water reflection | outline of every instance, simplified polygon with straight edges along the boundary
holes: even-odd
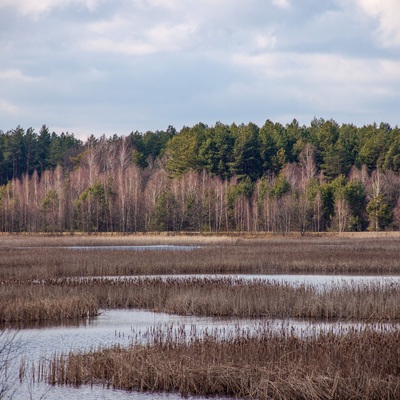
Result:
[[[27,365],[31,365],[41,358],[51,357],[55,353],[74,351],[85,351],[102,347],[107,347],[117,344],[127,346],[133,342],[145,342],[154,328],[161,329],[174,325],[187,324],[187,328],[196,324],[200,327],[222,327],[226,321],[219,321],[208,318],[182,317],[137,310],[109,310],[101,313],[98,317],[82,321],[78,324],[58,326],[37,326],[18,331],[16,346],[19,350],[20,356],[24,358]],[[39,399],[45,393],[45,399],[75,399],[85,395],[88,399],[133,399],[168,398],[173,400],[180,399],[180,395],[168,394],[156,395],[152,394],[132,393],[108,389],[104,389],[100,386],[76,388],[59,386],[51,387],[43,383],[32,384],[27,380],[17,387],[16,399]],[[16,376],[19,365],[14,365]]]
[[[285,333],[290,333],[300,336],[305,336],[325,331],[336,333],[345,333],[351,330],[358,329],[372,328],[376,330],[389,330],[398,325],[383,323],[370,324],[357,322],[335,321],[331,322],[289,319],[245,319],[186,316],[172,315],[141,310],[107,310],[97,317],[85,321],[78,326],[36,327],[18,331],[18,346],[28,362],[37,360],[41,357],[51,356],[55,352],[86,351],[100,347],[108,347],[116,344],[127,346],[132,343],[141,343],[148,342],[155,333],[182,336],[182,332],[189,337],[195,335],[199,337],[206,335],[215,335],[222,339],[226,339],[244,334],[249,335],[257,335],[267,330],[274,331],[278,334]]]
[[[103,347],[108,347],[116,344],[127,346],[133,343],[140,343],[151,342],[153,338],[177,337],[181,338],[197,336],[212,335],[227,339],[241,335],[259,335],[267,329],[279,334],[283,332],[301,336],[312,335],[323,331],[327,331],[340,334],[345,334],[350,331],[359,330],[368,328],[383,331],[399,327],[397,325],[385,324],[368,324],[353,322],[313,322],[302,320],[292,320],[240,319],[185,316],[172,315],[141,310],[108,310],[101,313],[98,317],[82,321],[78,325],[48,326],[36,327],[20,330],[17,337],[17,346],[21,355],[29,366],[41,358],[51,357],[55,353],[74,351],[86,351]],[[16,398],[22,399],[31,397],[29,391],[34,393],[33,398],[40,398],[43,393],[50,389],[45,398],[50,399],[73,399],[83,396],[93,399],[148,399],[149,395],[104,389],[100,386],[76,388],[64,387],[50,387],[42,383],[29,384],[26,382],[19,386]],[[164,394],[156,397],[162,398],[179,399],[179,395],[168,395]]]
[[[16,331],[30,329],[40,329],[56,327],[63,327],[67,328],[72,327],[77,327],[75,328],[83,327],[92,322],[93,318],[75,318],[59,320],[40,320],[28,321],[6,322],[0,323],[0,330],[4,330],[7,329]]]
[[[64,247],[65,249],[76,250],[84,250],[88,251],[93,250],[117,250],[134,251],[157,250],[180,251],[189,251],[200,247],[201,246],[183,245],[137,245],[133,246],[72,246]]]
[[[166,280],[167,279],[184,279],[199,278],[214,279],[229,278],[233,280],[240,280],[269,282],[288,283],[295,286],[306,285],[311,285],[315,286],[324,285],[333,285],[358,284],[379,283],[383,284],[395,282],[400,282],[400,276],[374,275],[375,276],[361,275],[332,275],[300,274],[296,275],[290,274],[232,274],[228,275],[224,274],[202,275],[198,274],[187,275],[182,274],[178,275],[153,275],[141,276],[141,278],[158,278]],[[119,279],[124,277],[112,277],[112,279]]]
[[[234,283],[241,280],[250,281],[256,281],[274,283],[289,284],[294,286],[309,285],[326,288],[333,286],[376,284],[384,285],[394,283],[400,283],[400,276],[376,275],[330,275],[300,274],[298,275],[284,274],[194,274],[177,274],[173,275],[151,275],[129,276],[69,277],[58,279],[66,283],[81,282],[96,282],[119,281],[123,282],[136,281],[142,279],[160,279],[165,281],[178,280],[203,279],[211,280],[230,279]],[[41,283],[40,279],[33,282],[36,283]]]

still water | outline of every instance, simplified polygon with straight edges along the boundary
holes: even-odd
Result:
[[[130,276],[72,277],[61,278],[59,279],[71,284],[75,281],[87,282],[98,281],[127,281],[145,279],[159,279],[167,281],[176,280],[203,279],[211,280],[226,279],[230,279],[233,281],[243,280],[248,281],[257,281],[273,283],[289,284],[294,286],[309,285],[319,288],[328,288],[333,286],[338,287],[348,285],[362,285],[377,284],[384,285],[394,283],[400,283],[400,276],[376,275],[371,276],[365,275],[327,275],[299,274],[297,275],[285,274],[196,274],[177,274],[173,275],[152,275]],[[35,283],[41,283],[41,280],[36,280]]]
[[[18,353],[30,366],[40,359],[50,357],[55,353],[74,351],[85,351],[118,344],[126,346],[133,342],[145,342],[155,327],[171,330],[172,325],[177,329],[182,328],[183,323],[188,331],[195,329],[203,332],[210,331],[224,330],[229,326],[234,330],[234,321],[215,320],[208,318],[182,317],[137,310],[110,310],[103,312],[96,318],[61,326],[37,326],[33,328],[20,329],[17,334]],[[166,394],[158,395],[133,392],[129,393],[105,388],[101,386],[74,388],[67,386],[50,386],[43,383],[32,384],[27,377],[22,384],[16,383],[17,391],[13,398],[18,399],[77,399],[83,397],[87,399],[142,399],[159,398],[180,399],[180,395]],[[16,358],[14,365],[16,376],[20,358]]]
[[[358,330],[368,327],[378,330],[398,329],[398,325],[384,324],[366,324],[346,322],[332,322],[326,323],[295,320],[260,320],[182,316],[171,315],[140,310],[104,310],[100,315],[92,319],[82,320],[60,325],[38,324],[34,326],[11,329],[11,333],[16,332],[17,355],[9,372],[9,381],[16,388],[13,399],[44,399],[53,400],[86,398],[98,400],[125,399],[145,400],[152,399],[182,399],[178,394],[147,394],[114,390],[95,385],[76,388],[65,386],[50,386],[43,383],[32,383],[27,377],[21,384],[17,378],[21,357],[28,365],[35,365],[39,359],[51,357],[55,353],[74,351],[83,351],[116,345],[127,346],[132,343],[138,343],[150,340],[154,331],[182,337],[182,331],[187,335],[195,334],[200,337],[205,334],[217,335],[221,338],[228,338],[245,333],[249,335],[255,335],[267,328],[278,333],[284,332],[302,336],[327,331],[338,333],[345,333],[354,329]],[[297,286],[304,284],[323,288],[338,285],[400,282],[400,276],[394,276],[302,275],[260,275],[237,274],[233,275],[151,275],[138,278],[165,279],[217,279],[226,278],[286,283]],[[78,246],[62,247],[76,251],[105,250],[138,251],[154,250],[190,251],[198,246],[148,245],[146,246]],[[93,280],[100,279],[119,280],[136,279],[136,277],[80,277],[66,278],[70,280]],[[200,399],[192,397],[188,399]]]
[[[95,318],[60,326],[38,326],[31,328],[20,329],[17,334],[18,353],[29,365],[33,365],[40,359],[50,357],[55,353],[74,351],[86,351],[116,344],[127,346],[132,343],[142,343],[150,341],[153,333],[158,332],[182,338],[186,334],[188,338],[193,334],[200,337],[207,333],[217,335],[221,338],[230,338],[244,333],[248,335],[256,335],[261,332],[267,327],[271,331],[291,333],[301,336],[327,331],[342,333],[355,329],[359,330],[368,327],[378,330],[387,330],[392,329],[396,326],[389,324],[365,324],[346,322],[325,323],[296,320],[265,320],[200,317],[184,316],[179,316],[140,310],[106,310]],[[22,384],[16,383],[17,390],[14,399],[76,399],[82,397],[89,399],[141,399],[159,398],[180,399],[180,396],[171,394],[151,395],[134,392],[130,393],[104,388],[100,386],[74,388],[67,386],[50,386],[43,383],[31,383],[27,377]],[[15,375],[16,377],[20,358],[15,359]]]
[[[265,320],[199,317],[171,315],[140,310],[105,310],[95,318],[71,322],[63,325],[39,324],[30,327],[20,326],[13,331],[17,332],[18,353],[9,377],[16,389],[13,399],[44,399],[53,400],[86,398],[87,399],[129,399],[142,400],[167,398],[173,400],[182,399],[178,394],[147,394],[114,390],[95,385],[76,388],[65,386],[50,386],[43,383],[33,383],[27,378],[20,384],[18,380],[18,368],[22,357],[28,365],[35,365],[39,359],[50,357],[55,353],[74,351],[85,351],[119,344],[124,346],[149,340],[153,331],[175,333],[181,335],[183,331],[189,336],[194,333],[200,337],[206,333],[217,335],[222,338],[229,338],[243,333],[253,335],[263,331],[265,327],[278,333],[284,332],[302,336],[327,331],[338,333],[345,333],[350,330],[368,327],[378,330],[398,329],[398,325],[384,324],[366,324],[346,322],[315,322],[296,320]],[[142,277],[67,278],[72,280],[77,279],[108,279],[115,280],[151,278],[156,279],[189,279],[196,278],[218,279],[225,278],[279,282],[295,285],[308,284],[318,287],[328,287],[332,285],[359,284],[400,282],[400,277],[374,276],[291,275],[252,275],[239,274],[235,275],[180,275],[164,276],[154,275]]]

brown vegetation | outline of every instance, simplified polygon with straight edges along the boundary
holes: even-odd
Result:
[[[259,274],[302,273],[339,274],[400,274],[400,236],[368,237],[303,237],[251,239],[226,237],[212,238],[208,237],[128,236],[76,236],[58,237],[36,236],[11,236],[0,236],[0,281],[34,279],[46,279],[56,277],[80,276],[171,274],[255,273]],[[72,251],[62,246],[108,245],[144,245],[146,244],[191,244],[204,246],[189,252],[169,251],[119,251],[114,250]]]
[[[381,321],[400,321],[400,283],[358,285],[354,284],[326,287],[322,290],[306,285],[294,287],[289,284],[276,282],[248,281],[241,279],[222,278],[156,279],[151,278],[118,280],[103,278],[95,278],[78,280],[65,278],[34,283],[21,283],[14,286],[4,285],[0,286],[0,297],[2,306],[0,310],[0,321],[6,322],[15,321],[55,320],[96,315],[99,309],[118,308],[143,308],[155,311],[184,315],[215,316],[227,316],[243,318],[293,318],[334,319]]]
[[[296,287],[284,283],[255,281],[215,277],[178,279],[173,277],[151,278],[139,275],[242,273],[321,273],[400,274],[400,238],[395,235],[382,237],[273,237],[248,240],[242,237],[195,238],[158,236],[135,236],[96,236],[47,237],[29,236],[2,236],[0,250],[0,321],[58,320],[94,315],[104,308],[141,308],[180,314],[268,318],[302,318],[331,320],[400,321],[400,284],[337,285],[332,287],[316,288],[304,285]],[[376,331],[368,328],[326,333],[310,331],[302,337],[286,331],[278,332],[266,325],[253,335],[247,331],[237,332],[237,337],[210,334],[202,337],[181,332],[173,335],[155,329],[149,333],[147,345],[138,343],[127,349],[102,349],[84,354],[58,355],[36,367],[40,377],[52,384],[100,384],[121,389],[157,392],[178,392],[184,395],[210,395],[265,399],[396,399],[400,397],[400,334],[398,330]],[[145,244],[192,244],[204,246],[190,251],[135,251],[101,250],[79,251],[62,247],[80,245],[141,245]]]
[[[131,390],[158,392],[178,392],[184,395],[213,395],[263,399],[398,399],[400,395],[400,364],[399,349],[400,333],[396,330],[383,333],[370,330],[352,331],[346,334],[321,333],[301,338],[291,335],[278,334],[266,329],[256,337],[243,336],[225,340],[210,336],[203,339],[183,335],[146,345],[137,345],[127,349],[116,348],[95,351],[85,354],[72,354],[55,357],[41,370],[47,372],[41,376],[51,384],[87,384],[100,383],[109,387]]]
[[[263,317],[334,318],[374,320],[400,320],[400,291],[397,284],[381,286],[376,285],[336,287],[319,291],[306,286],[294,288],[286,284],[237,281],[230,279],[189,279],[185,280],[135,279],[137,275],[156,274],[271,273],[400,273],[400,238],[363,238],[319,237],[251,239],[224,237],[220,238],[148,236],[97,236],[69,237],[15,236],[3,236],[0,251],[0,321],[58,320],[95,315],[102,308],[114,308],[135,307],[180,314],[212,315],[246,317]],[[142,245],[147,244],[190,244],[203,246],[189,251],[136,251],[102,250],[79,251],[64,248],[65,246],[88,245]],[[118,282],[106,276],[131,276]]]

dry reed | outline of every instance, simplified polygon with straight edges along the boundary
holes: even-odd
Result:
[[[267,329],[255,337],[244,336],[223,340],[217,337],[209,336],[204,339],[181,337],[171,338],[146,345],[135,345],[127,349],[118,348],[102,349],[84,354],[73,354],[56,356],[41,369],[46,372],[41,377],[52,384],[71,384],[75,385],[99,383],[110,387],[128,390],[159,392],[178,392],[183,395],[226,396],[245,398],[270,399],[398,399],[400,395],[400,333],[396,330],[383,333],[366,329],[361,331],[354,330],[344,335],[326,333],[300,338],[293,335],[278,334]]]
[[[141,308],[183,314],[273,318],[345,319],[394,322],[400,320],[400,284],[335,286],[321,290],[306,286],[294,287],[283,283],[224,279],[137,279],[135,275],[159,274],[268,273],[321,273],[400,274],[400,236],[390,236],[277,238],[207,238],[127,236],[74,236],[69,237],[17,236],[0,237],[0,321],[56,320],[94,315],[102,308]],[[128,349],[102,349],[88,353],[55,356],[48,364],[39,366],[41,377],[53,384],[71,384],[98,383],[127,390],[179,392],[184,395],[216,395],[265,399],[400,399],[400,333],[396,330],[381,332],[353,330],[346,334],[321,333],[302,337],[266,329],[254,337],[243,333],[235,338],[205,337],[169,336],[154,330],[147,345],[136,345]],[[72,251],[61,247],[76,245],[142,245],[146,244],[196,244],[204,247],[188,252],[157,251],[150,252],[102,250],[96,251]],[[109,275],[133,277],[121,280],[105,278]]]
[[[274,273],[372,274],[400,274],[400,237],[364,238],[319,237],[255,239],[249,240],[241,238],[204,238],[127,236],[95,237],[54,237],[6,236],[0,238],[0,281],[49,278],[56,277],[83,276],[170,274],[256,273],[265,274]],[[128,251],[108,250],[72,251],[61,246],[88,245],[145,245],[147,244],[169,244],[202,245],[203,247],[187,252],[171,251]]]
[[[132,308],[141,308],[182,315],[225,316],[244,318],[306,318],[330,320],[335,319],[377,321],[400,321],[400,283],[391,283],[351,284],[328,286],[321,289],[306,285],[292,286],[286,283],[255,281],[227,278],[192,278],[188,279],[130,278],[117,280],[104,278],[77,279],[59,278],[35,282],[19,282],[13,285],[0,285],[0,321],[17,321],[61,319],[95,315],[99,309]]]
[[[53,290],[35,285],[0,285],[0,322],[14,322],[51,321],[61,321],[67,319],[73,319],[87,317],[92,317],[99,314],[99,306],[94,297],[89,294],[66,289],[62,290]]]

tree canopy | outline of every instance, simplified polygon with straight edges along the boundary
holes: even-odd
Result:
[[[54,133],[44,124],[38,133],[32,128],[25,129],[20,126],[6,132],[0,131],[0,230],[61,229],[102,230],[148,230],[155,229],[178,230],[226,229],[285,230],[365,230],[400,229],[400,128],[383,123],[358,127],[353,124],[338,124],[333,120],[315,119],[308,126],[299,124],[297,120],[285,125],[268,120],[260,127],[253,123],[228,125],[218,122],[212,126],[201,123],[177,131],[172,125],[164,131],[133,132],[126,136],[99,137],[89,136],[85,142],[74,137],[73,133]],[[29,219],[30,211],[37,219]]]

